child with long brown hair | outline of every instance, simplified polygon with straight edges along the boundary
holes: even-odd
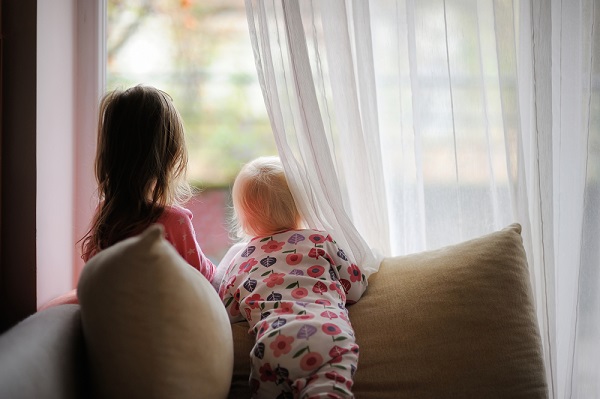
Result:
[[[168,94],[153,87],[139,85],[123,91],[115,90],[105,95],[100,104],[95,170],[99,202],[89,230],[82,240],[82,258],[86,261],[102,250],[126,238],[137,235],[151,225],[157,223],[163,225],[166,238],[189,264],[200,271],[210,281],[214,278],[215,267],[200,249],[191,220],[192,212],[180,206],[192,196],[192,189],[185,179],[188,160],[182,119]]]

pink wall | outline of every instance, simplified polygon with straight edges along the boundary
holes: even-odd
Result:
[[[98,37],[104,35],[99,27],[101,2],[94,0],[38,0],[37,27],[37,167],[37,306],[73,288],[77,280],[79,268],[83,265],[76,243],[85,232],[93,211],[94,187],[93,164],[97,107],[102,77],[100,70],[101,42]]]
[[[71,288],[72,262],[71,255],[74,239],[72,230],[73,188],[74,94],[75,51],[75,17],[76,5],[74,0],[56,0],[51,2],[38,0],[37,66],[37,164],[37,301],[39,305]]]

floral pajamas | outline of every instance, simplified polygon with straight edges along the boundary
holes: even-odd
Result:
[[[251,326],[250,331],[256,334],[256,342],[250,354],[252,365],[250,382],[255,398],[352,398],[351,388],[358,361],[358,349],[345,305],[356,302],[367,288],[367,281],[359,268],[328,234],[317,230],[290,230],[267,237],[257,237],[251,240],[232,261],[221,283],[219,292],[232,322],[247,320]]]

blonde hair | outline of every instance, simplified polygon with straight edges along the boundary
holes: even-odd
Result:
[[[259,236],[268,236],[280,231],[299,228],[302,222],[287,182],[283,167],[278,157],[260,157],[244,165],[238,174],[233,184],[232,193],[234,223],[233,232],[239,238]]]

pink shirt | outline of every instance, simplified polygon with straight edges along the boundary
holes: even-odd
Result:
[[[192,212],[187,209],[176,206],[166,207],[163,213],[156,222],[164,226],[165,237],[174,247],[183,258],[192,266],[201,272],[209,282],[212,282],[215,274],[216,268],[212,262],[204,255],[197,241],[195,232],[191,221],[193,216]]]
[[[166,207],[163,213],[156,223],[164,225],[165,239],[171,243],[181,256],[193,267],[198,270],[211,282],[214,278],[216,268],[210,260],[203,254],[197,241],[194,229],[191,220],[193,216],[192,212],[187,209],[179,207]],[[56,305],[67,304],[78,304],[77,291],[78,290],[74,289],[42,305],[38,310],[40,311]]]

